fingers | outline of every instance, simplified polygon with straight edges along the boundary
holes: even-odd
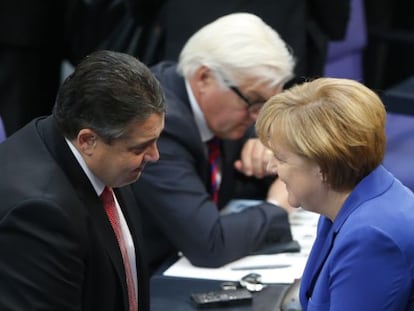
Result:
[[[268,164],[272,156],[272,152],[268,149],[261,143],[259,139],[249,139],[245,144],[242,149],[241,156],[240,160],[236,161],[234,164],[235,168],[243,173],[248,176],[254,176],[258,178],[261,178],[268,175],[272,175],[272,173],[268,171]]]
[[[278,205],[286,210],[288,213],[294,210],[294,209],[290,204],[288,200],[288,193],[286,187],[286,186],[278,177],[273,183],[269,189],[268,192],[267,200],[271,202],[278,202]]]

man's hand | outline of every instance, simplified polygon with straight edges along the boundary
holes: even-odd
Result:
[[[275,180],[269,188],[267,197],[267,201],[271,203],[273,203],[285,209],[288,213],[294,210],[294,207],[291,206],[288,201],[288,192],[287,192],[285,183],[284,183],[278,179],[280,178],[276,178]]]
[[[234,167],[239,171],[248,176],[254,176],[258,178],[263,178],[264,176],[273,175],[270,171],[267,170],[267,165],[273,155],[271,151],[262,144],[259,139],[256,138],[247,140],[243,147],[241,153],[241,158],[234,163]]]

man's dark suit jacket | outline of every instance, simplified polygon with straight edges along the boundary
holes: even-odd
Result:
[[[194,265],[212,267],[216,267],[249,254],[264,244],[291,240],[291,234],[286,211],[270,203],[263,203],[242,213],[220,217],[217,207],[211,200],[208,190],[210,186],[209,168],[206,147],[201,138],[193,116],[183,78],[176,73],[176,67],[173,63],[165,62],[153,68],[153,72],[160,81],[167,98],[167,110],[165,128],[158,142],[160,160],[156,163],[147,166],[140,179],[133,185],[134,193],[145,220],[143,226],[145,242],[147,246],[146,253],[149,257],[151,269],[155,269],[171,255],[181,251]],[[221,149],[222,165],[222,182],[220,187],[219,206],[223,207],[231,198],[258,198],[263,199],[266,195],[270,180],[260,180],[240,174],[233,167],[233,162],[239,158],[241,148],[248,136],[236,141],[224,141]]]
[[[91,184],[63,138],[59,133],[52,117],[35,120],[0,145],[0,250],[0,310],[72,310],[127,311],[127,288],[121,254],[115,237],[100,200]],[[140,219],[136,208],[128,209],[128,205],[135,207],[133,195],[128,187],[114,189],[134,240],[137,261],[139,310],[149,310],[148,276],[141,250],[141,236],[137,231]]]

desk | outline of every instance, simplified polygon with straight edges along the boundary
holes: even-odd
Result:
[[[193,279],[188,277],[167,276],[163,274],[164,270],[151,278],[151,311],[158,311],[172,310],[189,311],[199,310],[190,302],[190,295],[194,293],[220,290],[220,285],[224,280],[202,279],[196,278],[195,274]],[[298,209],[296,212],[291,213],[289,217],[290,222],[294,239],[298,241],[301,246],[301,254],[307,256],[313,243],[316,232],[316,225],[319,215]],[[261,311],[281,311],[276,308],[288,287],[288,284],[269,284],[260,292],[254,293],[253,301],[251,305],[217,308],[208,310],[246,311],[248,310]],[[266,273],[263,269],[260,274]]]
[[[197,279],[169,277],[160,275],[155,275],[151,280],[151,311],[158,311],[174,310],[185,311],[192,311],[199,310],[190,302],[190,295],[193,293],[220,290],[221,281],[201,279]],[[253,300],[252,304],[236,306],[229,306],[218,308],[208,308],[209,311],[247,311],[251,310],[258,311],[276,311],[274,306],[279,305],[279,301],[289,285],[275,285],[266,286],[261,292],[253,293]]]

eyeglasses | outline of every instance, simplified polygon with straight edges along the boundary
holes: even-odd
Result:
[[[262,106],[263,106],[264,102],[253,102],[248,99],[240,90],[238,87],[234,86],[229,86],[229,90],[230,89],[241,99],[247,104],[247,109],[248,107],[249,112],[254,113],[258,113]]]

